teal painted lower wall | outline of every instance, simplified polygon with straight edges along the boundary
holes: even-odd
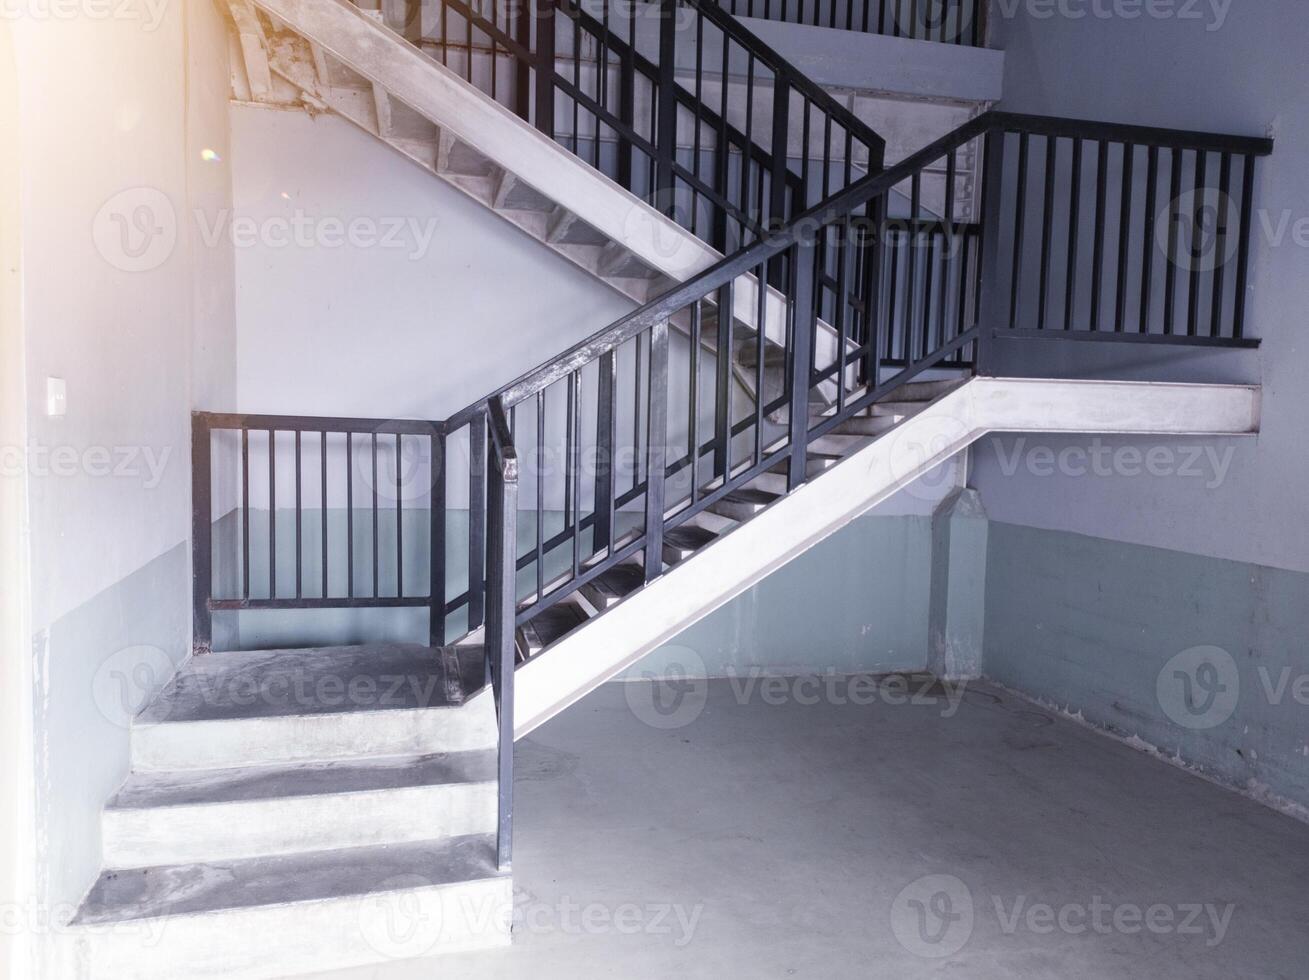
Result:
[[[1262,796],[1309,807],[1309,575],[1178,552],[996,522],[990,526],[984,672],[989,678],[1082,716],[1087,722],[1147,743],[1214,778]]]

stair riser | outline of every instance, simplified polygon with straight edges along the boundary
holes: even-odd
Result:
[[[491,699],[485,692],[459,708],[368,711],[336,714],[139,725],[132,729],[133,768],[138,771],[206,769],[398,755],[419,755],[493,748],[499,741]]]
[[[470,783],[382,790],[370,792],[126,810],[106,810],[101,818],[105,867],[126,869],[160,865],[212,862],[312,851],[414,842],[497,831],[497,786],[493,783]]]
[[[59,978],[69,980],[171,980],[219,977],[229,980],[260,980],[346,968],[382,965],[398,961],[508,945],[513,883],[507,877],[433,887],[412,888],[379,895],[297,903],[121,923],[113,928],[76,927],[67,932]]]

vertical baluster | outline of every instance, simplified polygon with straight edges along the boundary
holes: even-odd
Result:
[[[1098,153],[1095,221],[1093,232],[1093,256],[1091,290],[1090,330],[1098,331],[1100,327],[1100,314],[1102,301],[1104,257],[1106,241],[1107,175],[1109,160],[1108,143],[1101,139],[1098,143]]]
[[[1235,288],[1232,338],[1243,339],[1248,300],[1248,284],[1255,182],[1256,157],[1248,154],[1243,157],[1242,193]]]
[[[719,290],[718,309],[718,340],[716,354],[717,375],[715,391],[714,477],[726,479],[731,470],[731,442],[730,438],[732,381],[731,366],[733,347],[734,309],[734,282],[729,282]]]
[[[536,584],[536,601],[540,601],[544,596],[545,571],[544,520],[545,515],[544,496],[544,460],[546,403],[545,388],[536,393],[536,450],[535,454],[536,484],[535,562]]]
[[[668,322],[664,320],[655,324],[650,331],[650,373],[647,388],[648,395],[646,444],[648,457],[646,467],[647,476],[644,555],[646,582],[650,581],[662,574],[663,530],[665,503],[669,349]]]
[[[790,388],[790,456],[787,491],[793,490],[805,482],[807,471],[808,408],[812,377],[813,337],[816,324],[815,303],[816,246],[801,241],[794,248],[795,257],[792,289],[793,323]]]
[[[555,135],[555,118],[556,44],[555,5],[553,0],[538,0],[534,7],[536,20],[535,78],[536,128],[553,139]],[[524,7],[531,6],[524,1]]]
[[[698,466],[700,452],[699,445],[699,398],[702,332],[702,318],[703,300],[697,300],[690,306],[691,326],[689,357],[688,416],[688,449],[690,468],[690,502],[693,506],[699,499]]]
[[[242,506],[242,564],[243,598],[250,599],[250,499],[249,476],[249,429],[242,428],[241,433]]]
[[[854,227],[848,215],[833,230],[839,235],[836,244],[837,254],[836,313],[838,338],[835,382],[837,386],[838,411],[844,411],[847,393],[845,381],[850,334],[851,284],[853,273],[854,249],[850,246]]]
[[[882,351],[881,345],[883,310],[883,277],[882,272],[886,254],[884,246],[886,201],[887,197],[884,193],[869,203],[867,212],[871,224],[872,236],[866,247],[865,306],[864,320],[866,325],[864,379],[870,388],[875,388],[879,381]]]
[[[376,597],[380,596],[380,570],[379,527],[380,523],[378,473],[378,450],[377,435],[375,431],[371,436],[371,460],[372,544],[372,595]]]
[[[430,486],[429,513],[429,646],[436,647],[445,645],[446,629],[446,597],[447,587],[445,571],[446,541],[446,472],[445,468],[446,450],[446,432],[442,431],[431,435],[429,444],[430,460],[429,476]]]
[[[910,214],[908,226],[908,254],[906,262],[906,294],[908,310],[904,335],[904,356],[907,364],[912,362],[917,344],[915,336],[919,317],[919,293],[917,277],[918,270],[919,228],[919,216],[921,205],[921,170],[915,173],[911,179]]]
[[[1156,223],[1157,189],[1159,166],[1159,147],[1149,146],[1147,160],[1146,195],[1142,251],[1142,272],[1140,314],[1140,332],[1150,334],[1153,285]]]
[[[1053,230],[1054,198],[1058,159],[1057,155],[1058,141],[1057,137],[1050,135],[1045,137],[1046,145],[1041,252],[1040,265],[1038,329],[1045,329],[1048,315]]]
[[[932,288],[936,262],[936,235],[928,224],[926,234],[926,251],[924,265],[922,318],[917,355],[918,358],[925,358],[929,352],[932,315],[933,311],[932,296],[933,292]]]
[[[895,361],[897,342],[900,336],[897,303],[899,276],[900,235],[888,222],[886,230],[889,248],[889,269],[886,325],[885,338],[885,359]],[[874,381],[878,376],[874,374]]]
[[[1201,250],[1204,246],[1202,220],[1206,186],[1207,161],[1208,153],[1203,150],[1196,150],[1195,157],[1193,211],[1191,225],[1190,260],[1191,264],[1188,297],[1187,326],[1187,336],[1197,336],[1200,299]]]
[[[994,127],[986,134],[983,186],[983,239],[979,246],[978,263],[978,314],[979,336],[975,358],[975,370],[982,375],[990,375],[994,370],[991,354],[994,332],[1003,324],[1011,322],[1011,312],[1004,307],[1008,296],[1002,285],[1000,245],[1000,236],[1003,213],[1003,183],[1006,133]]]
[[[328,525],[328,483],[327,470],[328,448],[327,433],[325,429],[321,432],[320,479],[320,506],[322,578],[322,597],[326,599],[329,595]]]
[[[593,536],[593,552],[597,554],[609,548],[614,534],[614,504],[615,490],[614,454],[616,445],[615,427],[616,359],[614,350],[609,350],[600,357],[598,366],[599,370],[595,501],[595,517]]]
[[[1065,330],[1072,331],[1075,325],[1074,320],[1076,314],[1078,261],[1080,239],[1080,217],[1082,190],[1082,175],[1084,151],[1082,139],[1078,137],[1072,141],[1072,169],[1070,181],[1070,197],[1068,249],[1065,290]]]
[[[403,497],[402,474],[402,434],[397,432],[395,436],[395,484],[396,502],[395,506],[396,524],[396,565],[397,577],[396,592],[397,598],[404,598],[403,551]]]
[[[957,174],[956,151],[952,148],[947,155],[946,168],[946,189],[943,232],[944,250],[939,300],[940,338],[943,343],[950,335],[948,327],[948,291],[955,281],[956,259],[956,247],[954,218]],[[961,319],[958,329],[963,330]]]
[[[754,424],[755,446],[754,458],[756,463],[763,459],[763,433],[765,378],[767,307],[767,266],[765,262],[757,270],[755,323],[756,359],[755,386],[755,417]]]
[[[1118,255],[1114,331],[1122,334],[1126,328],[1127,286],[1130,251],[1130,230],[1132,214],[1133,180],[1135,145],[1129,142],[1123,142],[1122,175],[1118,240]]]
[[[642,389],[643,375],[642,370],[643,364],[641,335],[637,334],[633,339],[634,358],[633,387],[632,451],[633,455],[632,490],[636,490],[641,478],[640,445],[641,447]]]
[[[572,408],[569,426],[569,436],[571,443],[568,463],[572,486],[574,490],[571,502],[572,552],[572,577],[577,578],[580,568],[581,512],[581,440],[580,436],[581,400],[581,374],[579,369],[569,376],[569,391]]]
[[[269,499],[269,599],[277,599],[276,572],[277,567],[276,550],[276,448],[275,431],[271,427],[268,431]]]
[[[297,429],[294,434],[295,474],[295,506],[296,598],[301,599],[303,594],[302,515],[302,462],[301,458],[302,438],[301,430]]]
[[[212,652],[212,624],[213,574],[212,459],[211,430],[208,420],[199,414],[193,414],[191,419],[192,527],[192,632],[192,654],[199,656]]]
[[[1026,212],[1030,138],[1028,133],[1024,132],[1020,134],[1013,249],[1009,325],[1012,329],[1018,325],[1020,308]]]
[[[1232,155],[1225,151],[1221,157],[1215,236],[1215,265],[1213,275],[1213,288],[1209,336],[1215,338],[1222,337],[1224,305],[1225,270],[1230,230],[1228,226],[1232,164]]]
[[[658,193],[666,196],[661,208],[670,218],[675,215],[674,193],[675,189],[674,165],[676,149],[677,106],[675,93],[677,84],[675,78],[677,10],[679,0],[660,0],[660,44],[658,98],[658,128],[657,147]]]
[[[1173,147],[1170,151],[1171,157],[1168,219],[1168,237],[1167,260],[1165,279],[1165,296],[1164,333],[1171,336],[1175,332],[1177,253],[1180,216],[1178,210],[1182,171],[1182,149]]]
[[[509,446],[499,439],[489,477],[489,531],[486,548],[490,562],[490,615],[487,622],[486,647],[499,723],[498,754],[498,808],[497,863],[501,872],[510,870],[512,850],[515,639],[517,599],[516,593],[518,484],[517,460]],[[499,434],[505,430],[503,413],[497,400],[490,409],[496,413],[495,427]]]
[[[469,471],[469,501],[468,584],[469,596],[468,628],[471,632],[484,624],[486,610],[485,583],[486,560],[488,549],[486,536],[488,495],[487,472],[487,416],[485,411],[478,411],[469,423],[470,464]]]
[[[347,596],[351,598],[355,597],[354,563],[353,496],[353,471],[354,463],[353,432],[346,432],[346,532],[347,548]]]

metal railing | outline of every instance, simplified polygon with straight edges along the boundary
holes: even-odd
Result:
[[[510,855],[515,629],[616,566],[640,558],[645,582],[663,574],[663,536],[772,469],[784,475],[788,492],[806,482],[811,443],[927,370],[942,368],[993,373],[1001,339],[1053,338],[1238,348],[1256,345],[1245,327],[1257,159],[1272,152],[1272,141],[988,112],[883,172],[867,176],[709,269],[441,423],[195,414],[193,433],[196,653],[210,650],[214,611],[372,606],[427,606],[433,646],[485,625],[486,654],[501,731],[501,857]],[[237,464],[218,523],[238,514],[226,548],[240,570],[227,576],[233,596],[215,592],[214,462],[221,437]],[[266,485],[268,574],[251,572],[252,493]],[[985,158],[982,185],[971,193],[961,163],[982,146]],[[389,453],[401,469],[408,447],[429,453],[397,481],[384,465]],[[450,532],[453,513],[467,507],[466,553]],[[451,575],[446,553],[467,555],[467,583]],[[323,565],[304,562],[312,522]],[[282,498],[294,507],[293,532],[276,515]],[[405,526],[431,549],[426,556],[405,545]],[[294,561],[278,557],[279,534],[293,543]],[[395,553],[384,545],[390,512],[394,512]],[[362,479],[363,509],[357,512],[353,487]],[[426,565],[428,588],[411,569]],[[333,501],[347,516],[328,519]],[[394,577],[377,572],[393,559]]]
[[[734,15],[820,27],[957,45],[982,46],[986,44],[987,0],[834,0],[720,0],[722,6]]]
[[[445,0],[439,5],[410,4],[406,34],[442,62],[555,140],[725,254],[756,240],[822,198],[883,165],[884,139],[711,0],[661,0],[651,3],[622,3],[615,0]]]

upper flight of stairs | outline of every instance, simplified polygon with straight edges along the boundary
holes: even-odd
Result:
[[[340,115],[471,198],[536,241],[639,305],[718,263],[724,256],[696,235],[577,156],[385,26],[381,18],[342,0],[228,0],[240,44],[238,89],[257,102],[304,105]],[[761,318],[770,350],[781,351],[787,332],[785,301],[775,287],[765,286],[761,304],[757,276],[746,273],[736,279],[732,307],[739,337],[746,347]],[[840,344],[837,330],[822,322],[815,341],[818,363],[831,363]],[[753,373],[745,363],[733,365],[736,377],[746,391],[753,394]],[[689,325],[680,318],[673,325],[685,332]]]

